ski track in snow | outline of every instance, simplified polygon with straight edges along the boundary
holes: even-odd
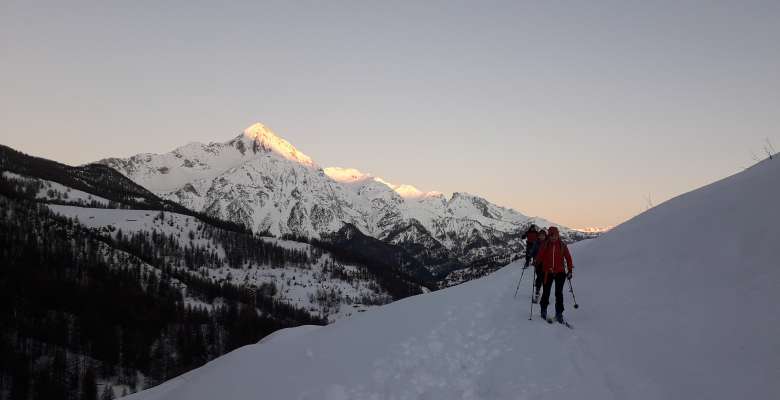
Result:
[[[446,311],[425,317],[408,315],[424,299],[420,296],[382,307],[388,312],[384,317],[389,332],[381,344],[340,329],[347,326],[341,322],[315,330],[330,337],[312,343],[306,340],[310,328],[299,334],[293,329],[281,332],[249,349],[246,360],[237,352],[207,365],[206,369],[222,373],[225,369],[223,363],[232,364],[230,381],[240,381],[249,377],[271,384],[270,393],[264,393],[264,385],[257,384],[257,392],[276,398],[343,400],[360,399],[389,400],[422,399],[555,399],[565,395],[587,394],[588,398],[624,398],[626,379],[621,372],[605,363],[603,368],[594,368],[600,361],[589,349],[588,341],[577,332],[556,324],[547,324],[539,318],[537,305],[532,322],[528,320],[529,298],[527,293],[513,297],[515,285],[520,276],[520,263],[514,263],[490,277],[429,295]],[[246,373],[247,362],[275,359],[280,362],[276,375],[289,371],[292,375],[289,379],[306,381],[305,390],[281,390],[259,373]],[[154,394],[175,393],[174,399],[207,398],[211,395],[187,390],[178,394],[176,382],[195,382],[201,379],[195,370],[191,377],[174,381],[130,398],[157,399]],[[293,361],[321,365],[347,358],[350,364],[358,359],[367,368],[342,370],[334,363],[332,369],[319,371],[309,368],[295,368]],[[377,313],[372,312],[351,319],[360,326],[376,325]],[[354,348],[335,351],[327,344],[342,334],[345,342],[354,344]],[[587,332],[589,321],[583,320],[578,326]],[[531,281],[525,276],[522,289]],[[244,398],[230,394],[227,398]],[[410,331],[410,335],[398,334]]]
[[[373,364],[372,384],[369,388],[359,385],[351,390],[335,384],[326,391],[332,400],[362,399],[483,399],[503,398],[534,399],[554,395],[574,384],[581,384],[582,378],[593,379],[583,366],[588,356],[582,352],[583,342],[577,335],[557,325],[539,324],[533,321],[543,322],[538,315],[538,308],[534,309],[535,316],[531,322],[522,312],[523,295],[514,301],[510,283],[500,295],[475,302],[462,309],[450,307],[439,322],[426,334],[410,338],[400,343],[388,357],[378,359]],[[535,330],[551,329],[543,335],[560,342],[557,355],[552,342],[547,355],[524,351],[524,343],[517,343],[528,336],[528,328]],[[617,398],[622,389],[610,375],[596,377]],[[512,266],[511,279],[519,279],[519,263]],[[536,376],[518,373],[538,368],[543,374]]]

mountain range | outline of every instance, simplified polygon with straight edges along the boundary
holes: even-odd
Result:
[[[456,283],[487,272],[520,256],[525,251],[521,235],[532,223],[541,226],[557,225],[546,220],[527,216],[514,210],[496,205],[481,197],[465,193],[454,193],[449,198],[438,192],[423,192],[410,185],[396,185],[353,168],[321,167],[311,158],[258,122],[228,141],[205,144],[191,143],[163,154],[140,154],[127,158],[107,158],[98,162],[113,168],[160,197],[216,218],[240,224],[257,233],[303,240],[337,240],[347,232],[356,230],[363,234],[403,249],[423,265],[425,270],[419,277]],[[593,233],[576,231],[560,226],[565,240],[572,241],[593,237]]]

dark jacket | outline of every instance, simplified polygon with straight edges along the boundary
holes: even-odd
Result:
[[[546,241],[546,240],[542,241],[542,240],[537,238],[537,240],[532,243],[529,247],[527,252],[532,258],[536,258],[537,255],[539,251]]]

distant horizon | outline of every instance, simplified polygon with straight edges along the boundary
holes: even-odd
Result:
[[[767,139],[780,148],[780,53],[775,42],[780,35],[780,3],[713,1],[705,5],[663,1],[648,3],[606,1],[589,4],[569,4],[498,1],[487,4],[467,2],[233,2],[229,5],[185,2],[9,2],[0,5],[0,57],[3,61],[0,88],[0,142],[25,152],[71,164],[148,152],[161,154],[189,142],[222,141],[258,120],[324,165],[356,168],[397,184],[411,184],[423,191],[470,192],[506,207],[572,227],[604,227],[626,221],[644,209],[742,170],[763,155]]]

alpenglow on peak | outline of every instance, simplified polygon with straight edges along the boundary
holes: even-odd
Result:
[[[261,123],[255,123],[245,129],[243,133],[244,137],[253,141],[266,149],[274,152],[289,160],[294,161],[309,166],[314,166],[313,160],[308,156],[301,152],[290,143],[277,135],[269,128]]]
[[[394,191],[403,198],[408,199],[416,199],[434,196],[441,196],[440,192],[433,191],[431,192],[424,192],[411,185],[405,184],[397,185],[389,182],[379,177],[376,177],[369,173],[365,173],[354,168],[328,167],[323,169],[324,173],[332,179],[340,183],[348,183],[362,182],[368,180],[372,180],[388,187]]]

